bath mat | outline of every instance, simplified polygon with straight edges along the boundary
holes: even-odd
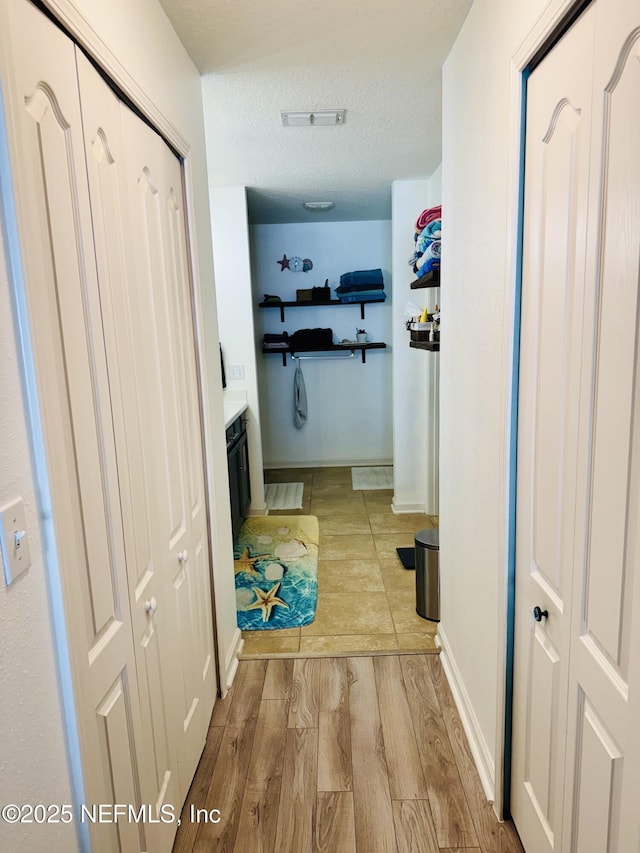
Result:
[[[302,505],[304,483],[275,483],[275,484],[265,484],[265,502],[268,509],[278,510],[301,509]]]
[[[383,467],[354,467],[351,469],[352,475],[352,486],[353,490],[370,490],[393,489],[393,466],[385,466]]]
[[[415,547],[400,547],[396,549],[399,558],[404,568],[407,569],[415,570]]]
[[[243,523],[234,548],[237,623],[240,630],[258,630],[296,627],[306,625],[314,620],[317,601],[317,583],[319,528],[317,516],[270,516],[250,517]]]

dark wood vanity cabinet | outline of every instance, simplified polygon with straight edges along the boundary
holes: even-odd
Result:
[[[248,455],[246,421],[240,416],[226,429],[226,439],[230,492],[232,528],[234,540],[237,536],[243,521],[247,515],[251,499],[249,472],[249,459]]]

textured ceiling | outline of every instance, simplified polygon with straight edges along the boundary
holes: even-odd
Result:
[[[251,222],[259,223],[385,219],[391,216],[391,184],[392,180],[429,177],[441,160],[441,67],[473,0],[268,0],[161,0],[170,20],[202,75],[210,186],[247,185]],[[346,109],[345,126],[285,128],[280,123],[281,110]],[[328,213],[309,213],[301,207],[304,200],[333,200],[337,207]]]

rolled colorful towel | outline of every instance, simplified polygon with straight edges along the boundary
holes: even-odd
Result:
[[[437,206],[425,210],[421,213],[416,222],[415,230],[418,233],[422,232],[425,227],[432,221],[441,217],[441,206]]]
[[[441,219],[434,219],[420,233],[415,236],[416,253],[423,253],[429,242],[441,239]]]
[[[427,245],[424,252],[416,261],[416,266],[420,268],[431,259],[440,260],[441,254],[441,241],[435,240]]]

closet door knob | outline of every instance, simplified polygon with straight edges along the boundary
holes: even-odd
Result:
[[[543,618],[547,619],[549,614],[548,615],[548,610],[541,610],[540,606],[535,606],[533,610],[533,615],[536,622],[541,622]]]
[[[155,597],[151,597],[151,599],[145,602],[145,611],[152,615],[156,613],[157,607],[157,601]]]
[[[179,552],[177,555],[179,562],[184,563],[188,562],[188,552],[186,550]]]

